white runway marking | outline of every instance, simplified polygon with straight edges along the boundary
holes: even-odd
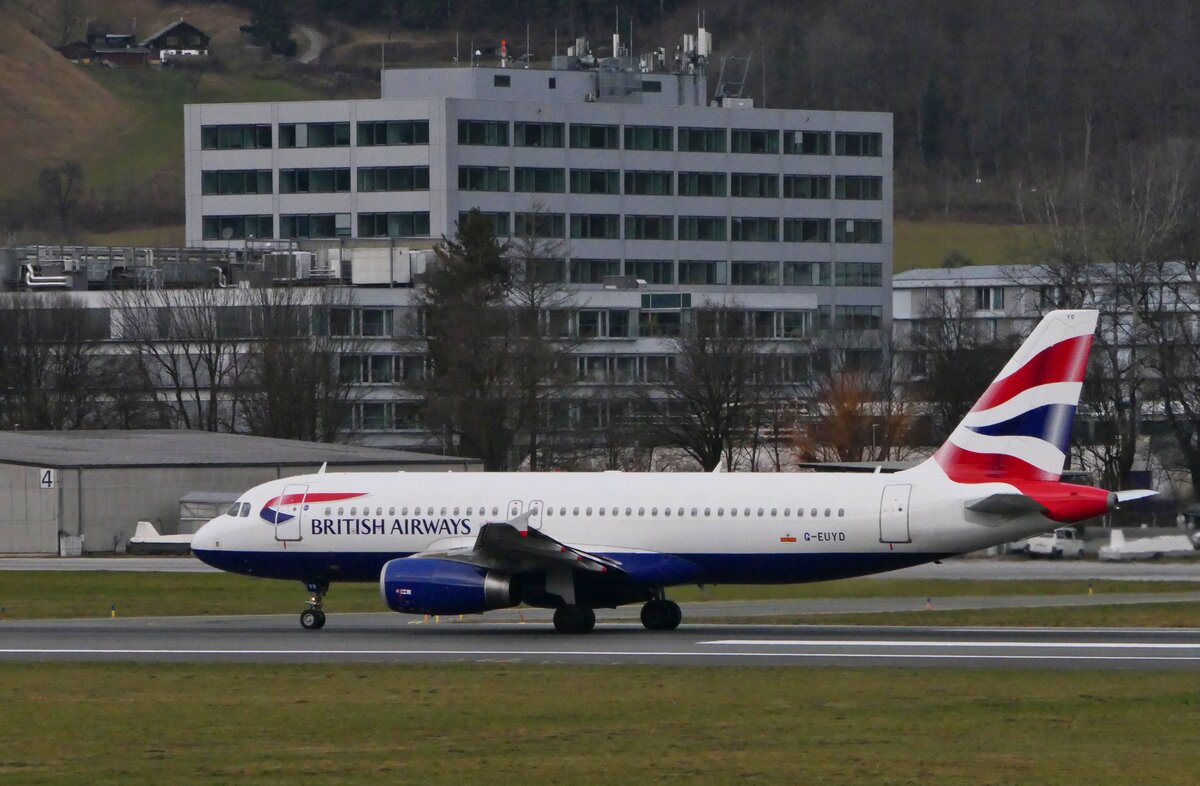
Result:
[[[79,656],[284,656],[288,657],[305,656],[337,657],[390,656],[529,657],[549,659],[564,657],[581,658],[635,658],[668,657],[718,659],[722,658],[839,659],[970,660],[988,661],[992,660],[1190,662],[1200,661],[1200,655],[1131,655],[948,653],[851,653],[831,651],[790,652],[734,651],[652,651],[588,650],[549,651],[545,650],[485,650],[429,649],[394,650],[242,649],[106,649],[84,648],[2,648],[0,655]],[[837,647],[848,642],[836,642]]]
[[[1200,650],[1200,643],[1155,642],[1111,642],[1015,641],[972,641],[968,642],[897,640],[774,640],[730,639],[699,642],[704,645],[731,646],[782,646],[799,647],[818,646],[831,647],[962,648],[1099,649],[1167,649]]]

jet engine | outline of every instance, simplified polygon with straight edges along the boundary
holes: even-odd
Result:
[[[384,565],[380,579],[380,590],[386,604],[391,610],[403,613],[443,615],[481,613],[485,611],[517,605],[511,575],[470,564],[439,559],[421,558],[401,558],[389,561]]]

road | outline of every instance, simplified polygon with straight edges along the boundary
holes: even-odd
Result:
[[[670,633],[651,633],[633,624],[603,620],[592,634],[566,637],[541,624],[470,623],[409,621],[392,614],[334,614],[321,632],[302,631],[293,615],[127,619],[83,621],[0,621],[0,661],[69,661],[335,663],[443,663],[616,664],[802,666],[835,666],[1154,669],[1200,670],[1200,630],[1104,629],[1032,629],[731,625],[692,623]]]

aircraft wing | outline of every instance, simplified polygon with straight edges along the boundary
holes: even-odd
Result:
[[[506,522],[495,522],[482,525],[472,545],[440,551],[425,552],[414,556],[464,562],[490,568],[515,572],[553,567],[565,567],[599,573],[624,571],[616,561],[569,546],[527,525],[530,513],[526,512]]]

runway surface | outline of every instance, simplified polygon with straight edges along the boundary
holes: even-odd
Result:
[[[892,579],[1010,580],[1073,580],[1102,579],[1140,581],[1200,581],[1200,559],[1171,562],[1102,562],[1091,560],[1049,560],[1018,558],[978,558],[948,559],[939,564],[932,563],[875,575],[867,578]],[[0,558],[0,570],[174,572],[214,573],[218,571],[190,557],[94,557],[72,558],[44,557],[16,557]]]
[[[692,622],[671,633],[648,632],[639,625],[603,614],[593,634],[578,636],[557,635],[547,623],[420,621],[393,614],[331,614],[325,630],[304,632],[293,615],[0,622],[0,661],[105,661],[223,663],[379,663],[650,664],[673,665],[837,666],[1151,669],[1200,670],[1200,630],[1146,629],[1026,629],[911,627],[732,625]],[[684,618],[695,617],[690,605]]]

